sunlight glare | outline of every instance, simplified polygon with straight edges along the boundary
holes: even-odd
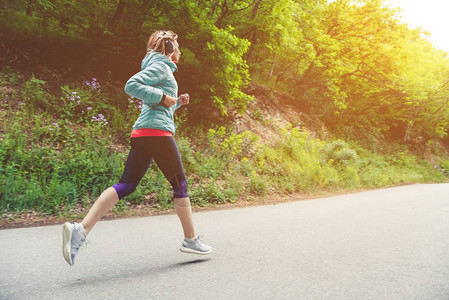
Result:
[[[402,9],[401,13],[402,21],[408,24],[410,28],[415,28],[419,27],[429,32],[430,36],[426,38],[437,48],[444,51],[449,52],[449,19],[447,15],[449,8],[449,1],[445,0],[429,0],[425,1],[419,0],[385,0],[385,4],[390,7],[396,8],[399,7]]]

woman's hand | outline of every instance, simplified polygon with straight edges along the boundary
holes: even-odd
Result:
[[[169,108],[176,104],[179,100],[180,105],[185,105],[189,104],[189,96],[186,92],[185,94],[180,95],[178,99],[175,98],[170,96],[166,95],[164,100],[163,102],[164,106],[168,107]]]
[[[178,99],[178,101],[180,104],[181,105],[185,105],[189,104],[189,94],[185,93],[186,94],[181,94]]]
[[[164,101],[163,99],[163,103],[162,103],[165,107],[169,108],[176,104],[177,103],[177,99],[173,97],[166,95]]]

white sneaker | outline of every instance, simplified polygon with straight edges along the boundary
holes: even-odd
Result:
[[[82,223],[72,223],[66,222],[63,227],[63,246],[62,244],[63,255],[68,264],[72,266],[74,262],[75,257],[79,249],[83,244],[86,240],[86,235]]]
[[[209,246],[203,243],[202,239],[200,237],[196,237],[193,241],[189,241],[188,239],[184,239],[182,243],[182,246],[179,248],[181,252],[187,253],[204,255],[208,254],[212,252],[212,247]]]

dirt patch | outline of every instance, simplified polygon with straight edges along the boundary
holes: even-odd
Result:
[[[237,115],[235,119],[235,125],[238,132],[248,130],[258,135],[265,142],[270,142],[275,137],[279,136],[280,129],[290,126],[299,128],[310,132],[312,136],[315,136],[315,131],[320,131],[320,135],[327,135],[327,131],[324,125],[319,119],[311,117],[309,107],[297,99],[287,94],[273,90],[265,86],[254,83],[250,83],[245,90],[246,93],[255,97],[255,100],[248,105],[246,112],[242,115]]]

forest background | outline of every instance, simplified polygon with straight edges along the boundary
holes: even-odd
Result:
[[[140,112],[140,100],[127,97],[123,90],[125,81],[139,70],[148,37],[156,29],[172,30],[178,34],[182,55],[176,75],[180,92],[190,93],[191,105],[176,112],[177,139],[188,178],[192,203],[197,206],[272,198],[292,194],[311,195],[416,182],[442,182],[448,180],[449,72],[448,53],[437,49],[427,40],[425,31],[411,28],[400,21],[398,11],[384,5],[383,0],[317,0],[225,0],[203,1],[150,0],[80,1],[54,0],[2,1],[0,5],[1,121],[0,140],[0,207],[3,225],[35,214],[57,217],[82,216],[101,192],[120,178],[129,145],[130,128]],[[152,166],[135,193],[122,200],[114,210],[114,214],[128,213],[134,208],[153,211],[171,209],[171,190],[156,166]]]

